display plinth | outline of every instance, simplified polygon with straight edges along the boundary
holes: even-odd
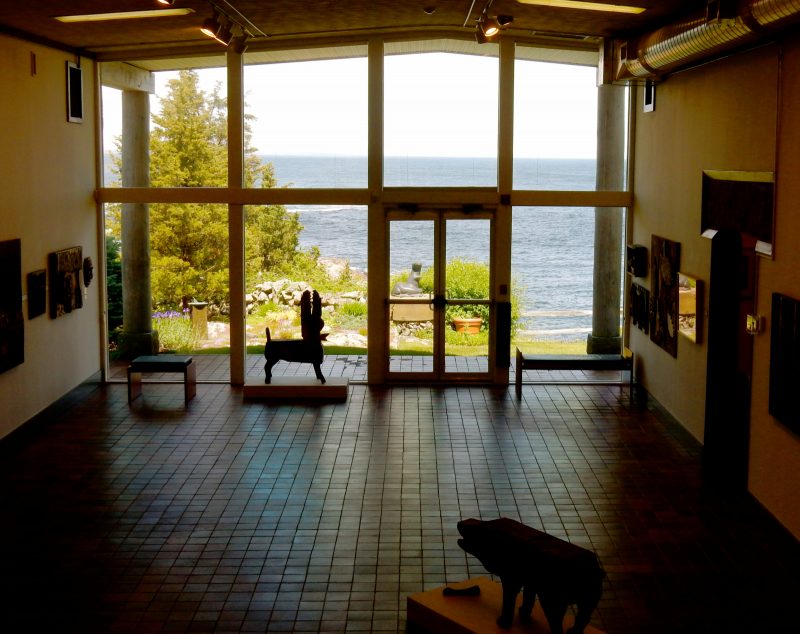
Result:
[[[326,383],[322,384],[316,377],[294,376],[273,376],[269,384],[265,384],[263,376],[248,376],[243,389],[243,395],[244,399],[280,400],[293,399],[340,400],[345,401],[348,395],[349,379],[344,377],[326,377]]]
[[[516,611],[512,628],[502,631],[497,625],[496,620],[500,614],[502,603],[502,586],[487,577],[478,577],[469,580],[414,594],[407,597],[407,620],[422,630],[439,634],[476,634],[505,632],[523,634],[548,634],[550,630],[538,599],[534,607],[531,624],[520,624]],[[443,587],[462,588],[474,585],[480,586],[480,596],[443,596]],[[564,630],[572,626],[574,619],[570,614],[564,618]],[[585,630],[585,634],[604,634],[590,625]],[[521,593],[518,599],[518,607],[521,600]]]

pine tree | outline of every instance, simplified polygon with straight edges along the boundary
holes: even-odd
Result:
[[[153,304],[159,307],[185,306],[194,299],[221,304],[229,301],[228,278],[228,240],[227,205],[158,203],[151,205],[151,268]],[[170,80],[167,94],[161,101],[161,112],[153,116],[154,128],[151,135],[151,186],[156,187],[218,187],[227,185],[227,145],[226,102],[217,86],[210,95],[199,89],[198,74],[193,71],[181,71],[176,79]],[[249,276],[278,262],[292,261],[297,251],[299,233],[302,228],[295,214],[290,214],[281,206],[247,206],[247,269]],[[246,127],[245,185],[249,186],[274,187],[275,181],[272,164],[263,165],[250,143],[250,134]]]

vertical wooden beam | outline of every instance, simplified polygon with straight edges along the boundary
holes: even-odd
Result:
[[[245,295],[245,247],[244,204],[228,204],[229,253],[230,325],[230,381],[232,385],[244,385],[246,376]],[[227,54],[228,154],[228,190],[242,189],[244,185],[244,121],[243,60],[241,52],[230,47]]]
[[[388,355],[389,351],[387,294],[388,286],[388,267],[387,230],[382,198],[384,161],[384,49],[382,39],[372,38],[368,45],[368,186],[370,198],[368,209],[368,380],[369,384],[382,384],[388,369]]]
[[[497,208],[492,239],[493,262],[492,299],[497,303],[511,302],[511,251],[512,229],[512,208],[510,204],[510,196],[513,186],[514,95],[515,43],[512,39],[501,38],[500,45],[498,99],[498,190],[500,203]],[[493,362],[491,370],[495,384],[507,384],[509,379],[508,369]],[[490,359],[497,359],[499,352],[502,359],[508,351],[498,351],[496,345],[498,338],[494,335],[490,340]],[[494,309],[493,330],[500,326]],[[508,337],[500,336],[499,340],[504,343]]]

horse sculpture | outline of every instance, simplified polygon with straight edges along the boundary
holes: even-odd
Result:
[[[320,370],[324,355],[321,331],[323,327],[321,298],[316,290],[312,292],[307,290],[302,293],[300,306],[302,339],[271,339],[269,328],[266,328],[266,343],[264,353],[266,359],[265,368],[266,377],[265,383],[270,384],[272,376],[272,369],[279,360],[313,364],[316,376],[321,383],[325,384],[325,378]]]

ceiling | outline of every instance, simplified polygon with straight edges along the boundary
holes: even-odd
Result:
[[[473,38],[477,18],[486,4],[486,0],[402,0],[214,0],[175,0],[174,7],[193,9],[190,15],[81,23],[63,23],[54,19],[55,15],[166,8],[154,0],[72,0],[65,2],[46,0],[0,1],[0,32],[78,52],[102,61],[162,56],[212,54],[220,52],[221,46],[199,32],[200,24],[212,14],[212,3],[246,27],[254,37],[249,39],[247,50],[306,45],[315,41],[330,41],[330,37],[360,40],[371,34],[404,37],[423,36]],[[566,40],[595,40],[600,37],[629,37],[657,28],[705,7],[707,0],[605,0],[647,8],[641,15],[542,7],[511,0],[492,0],[489,15],[511,15],[514,19],[506,31],[518,38],[559,37]]]

